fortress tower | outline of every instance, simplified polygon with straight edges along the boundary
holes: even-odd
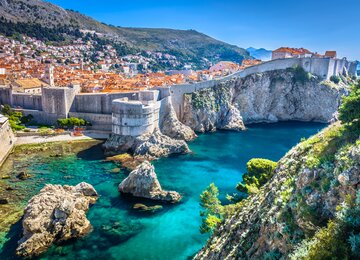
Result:
[[[48,64],[46,67],[45,71],[45,75],[44,80],[47,84],[49,84],[50,87],[55,87],[54,78],[54,66],[53,68],[52,64]]]

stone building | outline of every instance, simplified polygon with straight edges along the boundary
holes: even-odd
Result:
[[[314,54],[313,53],[306,49],[302,48],[296,48],[282,47],[277,49],[272,52],[272,60],[276,59],[291,58],[303,58],[310,57]]]
[[[43,87],[47,87],[49,85],[44,82],[40,80],[37,78],[31,78],[27,79],[22,79],[16,80],[10,84],[14,92],[24,93],[33,94],[37,94],[41,93]]]
[[[335,51],[326,51],[324,56],[327,58],[337,58],[337,52]]]

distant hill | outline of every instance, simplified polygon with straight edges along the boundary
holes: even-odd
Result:
[[[267,50],[263,48],[258,49],[250,47],[250,48],[245,49],[250,53],[250,55],[253,57],[260,60],[265,61],[271,60],[272,55],[272,51],[271,50]]]
[[[72,10],[66,10],[53,4],[40,0],[0,0],[0,17],[3,24],[1,33],[7,32],[7,34],[18,32],[24,34],[32,32],[33,36],[43,37],[47,40],[60,42],[72,39],[78,35],[78,30],[92,30],[102,34],[104,38],[109,39],[115,42],[120,42],[126,44],[131,49],[137,49],[141,51],[158,51],[174,55],[184,63],[194,63],[201,67],[206,65],[210,62],[216,62],[222,60],[226,60],[240,63],[245,58],[251,58],[248,52],[244,49],[223,42],[210,37],[194,30],[157,29],[143,28],[134,28],[118,27],[102,23],[80,13]],[[35,25],[35,29],[29,27]],[[58,31],[60,35],[56,35]],[[18,26],[14,25],[15,22]]]

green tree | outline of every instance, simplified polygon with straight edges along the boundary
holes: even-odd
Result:
[[[13,111],[10,106],[11,105],[6,105],[8,104],[4,105],[3,106],[3,107],[1,111],[2,113],[3,114],[7,116],[11,116],[13,112]]]
[[[351,91],[349,96],[343,98],[342,103],[342,104],[339,109],[339,118],[341,122],[349,125],[357,130],[360,130],[360,82],[357,83],[357,84],[352,87]]]
[[[340,83],[341,79],[339,76],[334,75],[330,77],[330,81],[334,82],[336,84]]]
[[[200,196],[200,201],[201,199],[200,206],[204,209],[199,213],[202,218],[202,223],[200,227],[200,232],[203,233],[211,232],[222,220],[223,214],[223,206],[218,198],[219,192],[217,187],[212,182],[202,193]]]
[[[76,126],[86,126],[91,125],[90,123],[85,120],[80,118],[70,117],[71,118],[66,118],[58,119],[57,122],[58,126],[60,126],[62,128],[70,128]]]
[[[248,194],[257,193],[260,187],[262,186],[273,176],[277,163],[273,161],[266,159],[256,158],[252,158],[247,164],[247,172],[243,176],[243,183],[239,183],[236,188],[240,191]]]
[[[1,108],[1,113],[8,117],[11,128],[15,131],[17,131],[25,129],[25,127],[24,125],[29,123],[32,121],[33,117],[32,115],[23,116],[22,112],[19,112],[14,110],[8,105],[3,105],[2,110]]]

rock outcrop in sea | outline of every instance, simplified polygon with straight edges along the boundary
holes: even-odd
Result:
[[[162,189],[154,169],[154,166],[147,161],[145,161],[134,170],[130,173],[128,177],[121,182],[118,188],[120,193],[130,194],[133,196],[138,197],[174,203],[180,201],[181,196],[178,192],[172,191],[166,191]]]
[[[30,199],[26,208],[22,223],[23,229],[23,237],[19,240],[16,252],[18,256],[27,257],[33,257],[45,252],[53,243],[59,243],[74,238],[82,237],[91,231],[91,225],[89,221],[86,217],[86,213],[89,208],[89,204],[94,204],[98,197],[96,190],[88,183],[83,182],[75,186],[62,185],[47,185],[35,196]]]
[[[220,83],[214,87],[200,90],[189,94],[185,94],[184,101],[184,112],[180,121],[195,131],[200,132],[213,131],[217,129],[238,130],[244,129],[244,124],[263,122],[272,122],[293,120],[304,121],[329,122],[340,105],[341,97],[346,91],[346,87],[344,84],[338,85],[330,81],[322,81],[316,76],[307,73],[299,68],[283,70],[277,70],[261,73],[252,74],[244,78],[236,77],[224,82]]]
[[[358,134],[347,131],[340,123],[335,123],[318,134],[299,144],[287,153],[279,162],[272,179],[255,194],[235,205],[232,205],[232,209],[215,231],[205,247],[196,255],[195,259],[306,259],[308,258],[297,258],[310,248],[310,245],[315,248],[316,243],[320,243],[319,247],[325,250],[331,241],[335,241],[341,247],[339,243],[346,243],[347,238],[336,238],[346,231],[345,224],[336,224],[358,220],[349,218],[341,221],[336,219],[341,218],[341,210],[355,205],[360,206],[360,142]],[[317,231],[322,229],[322,240],[310,240]],[[325,229],[332,220],[331,231]],[[340,230],[338,234],[336,230]]]

